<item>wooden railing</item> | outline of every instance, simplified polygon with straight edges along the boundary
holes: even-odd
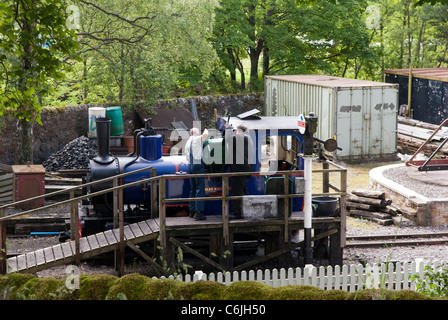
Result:
[[[124,273],[124,251],[125,247],[124,236],[123,189],[139,185],[151,184],[151,208],[155,210],[155,203],[159,203],[160,244],[162,248],[166,248],[167,244],[166,215],[166,204],[171,202],[194,201],[205,201],[222,200],[222,218],[224,245],[230,247],[229,210],[229,201],[242,198],[242,196],[229,196],[229,177],[240,175],[260,175],[260,172],[228,173],[219,173],[168,175],[157,176],[154,168],[143,168],[141,169],[73,187],[68,189],[54,192],[48,194],[11,203],[0,207],[0,274],[6,273],[6,221],[21,216],[35,213],[47,209],[66,204],[71,204],[71,216],[70,223],[72,240],[75,240],[75,264],[80,264],[79,241],[79,222],[78,201],[113,192],[113,210],[114,228],[119,228],[120,242],[117,258],[119,275]],[[188,198],[166,198],[166,179],[181,178],[185,179],[192,177],[222,178],[222,195],[214,197]],[[341,220],[341,247],[345,247],[345,207],[347,170],[327,160],[323,165],[323,169],[313,170],[313,173],[323,173],[323,193],[313,194],[315,196],[340,196]],[[5,216],[6,208],[44,197],[50,197],[69,191],[70,199],[47,205],[43,207],[29,210]],[[284,175],[284,189],[283,194],[279,194],[278,198],[290,199],[296,197],[303,197],[305,194],[293,194],[289,192],[289,176],[295,174],[303,174],[303,170],[263,172],[262,175]],[[109,181],[113,181],[113,187],[103,190],[75,197],[75,191]],[[130,183],[120,184],[120,180],[127,176],[149,170],[151,170],[151,177]],[[340,172],[340,188],[330,183],[329,176],[330,172]],[[284,214],[284,228],[285,242],[289,242],[289,214]],[[283,201],[285,213],[289,212],[289,201]],[[156,191],[156,182],[159,186],[158,200]],[[329,169],[330,164],[337,169]],[[336,192],[328,192],[331,188]]]

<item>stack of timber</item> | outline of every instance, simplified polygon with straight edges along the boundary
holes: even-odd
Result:
[[[1,205],[13,202],[14,198],[14,193],[13,195],[14,187],[14,176],[12,172],[12,168],[9,166],[4,164],[0,164],[0,205]]]
[[[51,200],[64,200],[69,199],[70,195],[69,190],[75,186],[78,186],[82,184],[82,178],[74,178],[61,176],[59,173],[47,173],[45,179],[45,192],[46,194],[62,190],[67,190],[67,192],[63,193],[53,196],[47,196],[46,199]],[[81,189],[75,189],[75,196],[79,196],[83,194]]]
[[[403,154],[414,154],[419,147],[431,136],[438,127],[438,125],[436,125],[399,116],[398,119],[397,143],[399,152]],[[439,131],[434,136],[425,146],[422,151],[424,155],[429,156],[437,149],[448,134],[447,128],[444,127]],[[448,156],[448,144],[446,144],[437,154],[436,158],[444,158]]]
[[[389,225],[394,224],[393,217],[401,213],[400,210],[392,205],[392,201],[386,198],[384,192],[371,190],[357,189],[351,191],[347,196],[347,210],[349,211],[349,215],[353,217],[365,219],[383,225]]]

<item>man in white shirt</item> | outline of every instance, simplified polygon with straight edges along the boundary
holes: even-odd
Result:
[[[208,135],[208,130],[205,128],[201,136],[199,129],[194,127],[190,131],[190,137],[187,142],[185,152],[188,163],[188,174],[200,174],[204,173],[203,152],[203,144]],[[190,177],[190,198],[203,197],[205,196],[205,177]],[[190,211],[189,216],[197,220],[202,220],[206,219],[204,215],[204,201],[190,201],[189,207]]]

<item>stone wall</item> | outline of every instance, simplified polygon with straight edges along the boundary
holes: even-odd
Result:
[[[87,135],[88,129],[88,107],[102,106],[107,108],[107,105],[76,105],[78,106],[54,107],[44,107],[41,115],[42,125],[35,123],[34,128],[34,164],[40,164],[52,154],[63,148],[67,143],[83,135]],[[127,106],[126,104],[122,105],[122,109],[125,131],[125,135],[131,135],[134,130],[142,125],[136,111],[142,108],[149,112],[155,108],[177,108],[181,107],[196,111],[199,119],[203,116],[206,120],[212,118],[216,108],[219,115],[226,116],[230,113],[234,116],[240,113],[256,108],[262,111],[264,107],[264,98],[263,93],[255,94],[224,95],[204,96],[164,100],[160,100],[158,104],[149,106],[137,105]],[[14,164],[15,155],[14,155],[16,120],[12,117],[5,116],[0,122],[0,163],[11,165]]]

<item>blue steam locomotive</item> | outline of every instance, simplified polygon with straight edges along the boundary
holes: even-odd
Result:
[[[213,157],[218,148],[223,158],[226,152],[222,142],[222,131],[218,130],[227,122],[233,128],[243,123],[249,130],[254,146],[253,172],[248,183],[249,195],[275,194],[283,192],[283,177],[270,173],[280,170],[303,170],[303,161],[300,155],[304,137],[299,132],[297,117],[230,117],[226,120],[218,118],[216,130],[209,130],[210,134],[204,144],[204,154],[207,173],[226,172],[225,164]],[[97,121],[97,137],[98,155],[91,160],[87,180],[91,182],[144,168],[155,168],[157,175],[176,175],[166,181],[166,198],[188,198],[190,193],[189,179],[183,176],[187,171],[188,164],[184,155],[172,150],[182,150],[182,141],[172,147],[170,156],[162,154],[163,136],[157,132],[163,128],[153,128],[150,121],[145,121],[145,127],[134,132],[135,149],[133,153],[125,156],[112,156],[109,151],[109,141],[110,119],[100,117]],[[158,215],[151,212],[151,189],[149,184],[125,188],[123,194],[123,200],[125,207],[125,221],[134,222]],[[91,209],[83,217],[85,234],[90,234],[107,229],[112,223],[112,210],[113,200],[112,193],[90,198]],[[205,178],[205,192],[208,197],[221,196],[221,178]],[[188,201],[167,204],[167,215],[177,216],[188,214]],[[303,193],[303,174],[290,175],[290,192],[296,194]],[[223,203],[219,200],[205,201],[205,215],[220,215]],[[125,176],[120,183],[125,184],[145,179],[150,177],[150,170]],[[303,199],[298,196],[291,201],[291,211],[302,211]],[[91,186],[90,193],[112,187],[112,181]],[[230,178],[230,196],[232,182]]]

